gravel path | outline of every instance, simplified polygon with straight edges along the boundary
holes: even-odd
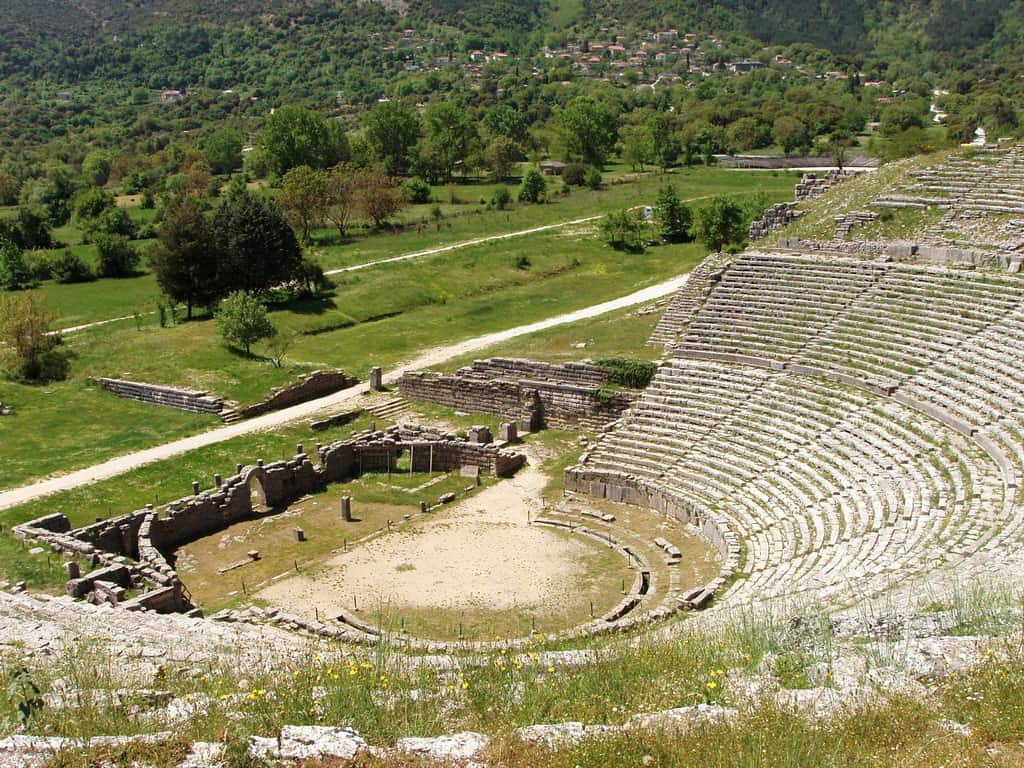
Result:
[[[258,417],[114,458],[89,467],[0,492],[0,510],[16,506],[46,495],[76,488],[119,475],[150,463],[166,459],[253,432],[275,428],[310,416],[324,410],[334,410],[353,401],[369,390],[365,382],[354,387],[305,403]],[[438,365],[454,357],[472,353],[501,342],[550,328],[583,320],[653,301],[678,291],[687,281],[688,273],[618,298],[535,322],[471,338],[452,344],[424,351],[419,356],[388,371],[384,377],[385,383],[393,382],[406,372]]]

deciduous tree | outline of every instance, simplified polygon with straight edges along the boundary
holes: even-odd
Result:
[[[338,122],[299,105],[289,105],[278,109],[269,118],[259,136],[258,143],[273,171],[281,175],[298,166],[305,165],[320,169],[331,167],[348,157],[348,145],[343,126]]]
[[[276,202],[291,225],[300,232],[301,241],[304,245],[310,243],[310,230],[325,218],[330,201],[329,194],[329,176],[327,172],[302,165],[294,168],[286,173],[282,181],[281,190]]]
[[[224,340],[229,344],[244,349],[246,355],[250,355],[252,344],[276,335],[277,330],[268,318],[265,305],[254,296],[246,291],[236,291],[221,301],[216,314],[216,320],[219,332]]]

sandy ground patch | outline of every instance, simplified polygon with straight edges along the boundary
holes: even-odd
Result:
[[[586,573],[585,559],[601,549],[599,544],[528,524],[528,515],[537,516],[541,510],[541,494],[547,479],[532,462],[513,478],[505,480],[416,527],[389,534],[346,553],[335,555],[313,574],[295,576],[264,588],[258,596],[291,611],[312,614],[314,607],[327,614],[336,609],[352,609],[354,594],[365,608],[389,603],[392,608],[463,610],[555,609],[590,587],[581,583]]]

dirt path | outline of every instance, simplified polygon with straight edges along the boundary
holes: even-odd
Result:
[[[362,383],[356,386],[328,396],[248,420],[107,460],[96,465],[0,492],[0,510],[19,505],[46,495],[83,486],[119,475],[147,464],[166,459],[240,436],[281,426],[329,409],[334,410],[351,403],[368,391],[368,384]],[[429,350],[387,372],[384,377],[385,383],[393,382],[406,372],[438,365],[451,358],[472,353],[517,337],[647,303],[678,291],[688,280],[687,274],[648,287],[622,297],[531,323],[479,336]]]

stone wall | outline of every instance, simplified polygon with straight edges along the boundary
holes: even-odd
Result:
[[[206,392],[160,385],[110,378],[98,377],[90,380],[108,391],[120,397],[196,413],[219,414],[224,408],[223,400]]]
[[[359,380],[341,371],[315,371],[300,378],[298,382],[286,388],[273,390],[271,396],[261,402],[239,410],[238,414],[244,418],[249,418],[309,401],[354,386]]]
[[[582,363],[556,365],[526,360],[494,358],[475,362],[453,374],[422,371],[405,374],[399,381],[399,388],[403,395],[411,399],[441,404],[459,411],[487,413],[518,422],[523,430],[533,430],[545,427],[599,430],[619,416],[636,399],[636,392],[619,391],[606,395],[599,390],[611,375],[606,369]]]
[[[773,205],[767,209],[761,219],[752,222],[750,226],[748,236],[751,241],[757,241],[771,233],[779,230],[798,218],[802,212],[797,210],[797,202],[784,202]]]
[[[291,459],[239,468],[238,473],[223,480],[216,476],[214,488],[197,492],[167,504],[162,514],[152,506],[75,529],[64,514],[48,515],[15,527],[12,532],[18,539],[38,541],[67,556],[87,558],[100,569],[79,577],[76,572],[67,584],[69,594],[130,609],[169,612],[191,611],[194,607],[172,564],[177,548],[260,514],[257,499],[270,508],[280,507],[330,484],[367,472],[395,471],[396,461],[406,450],[411,452],[414,471],[448,471],[471,465],[499,477],[508,477],[524,464],[525,456],[507,449],[504,443],[480,443],[415,427],[391,428],[386,431],[365,431],[348,440],[317,447],[317,465],[301,450]],[[138,598],[125,599],[125,590],[132,588],[145,591]]]
[[[875,258],[883,257],[898,262],[932,264],[945,267],[991,269],[1009,269],[1015,255],[1010,253],[981,249],[933,245],[911,241],[829,240],[825,241],[788,237],[779,240],[774,249],[798,252],[804,254],[823,253],[848,257]]]
[[[585,494],[598,498],[652,509],[694,526],[716,547],[722,560],[722,569],[717,577],[702,587],[688,594],[687,601],[694,608],[704,608],[716,593],[739,571],[742,551],[739,538],[724,521],[686,497],[658,484],[628,475],[623,475],[585,468],[582,464],[566,469],[564,477],[566,490]]]

